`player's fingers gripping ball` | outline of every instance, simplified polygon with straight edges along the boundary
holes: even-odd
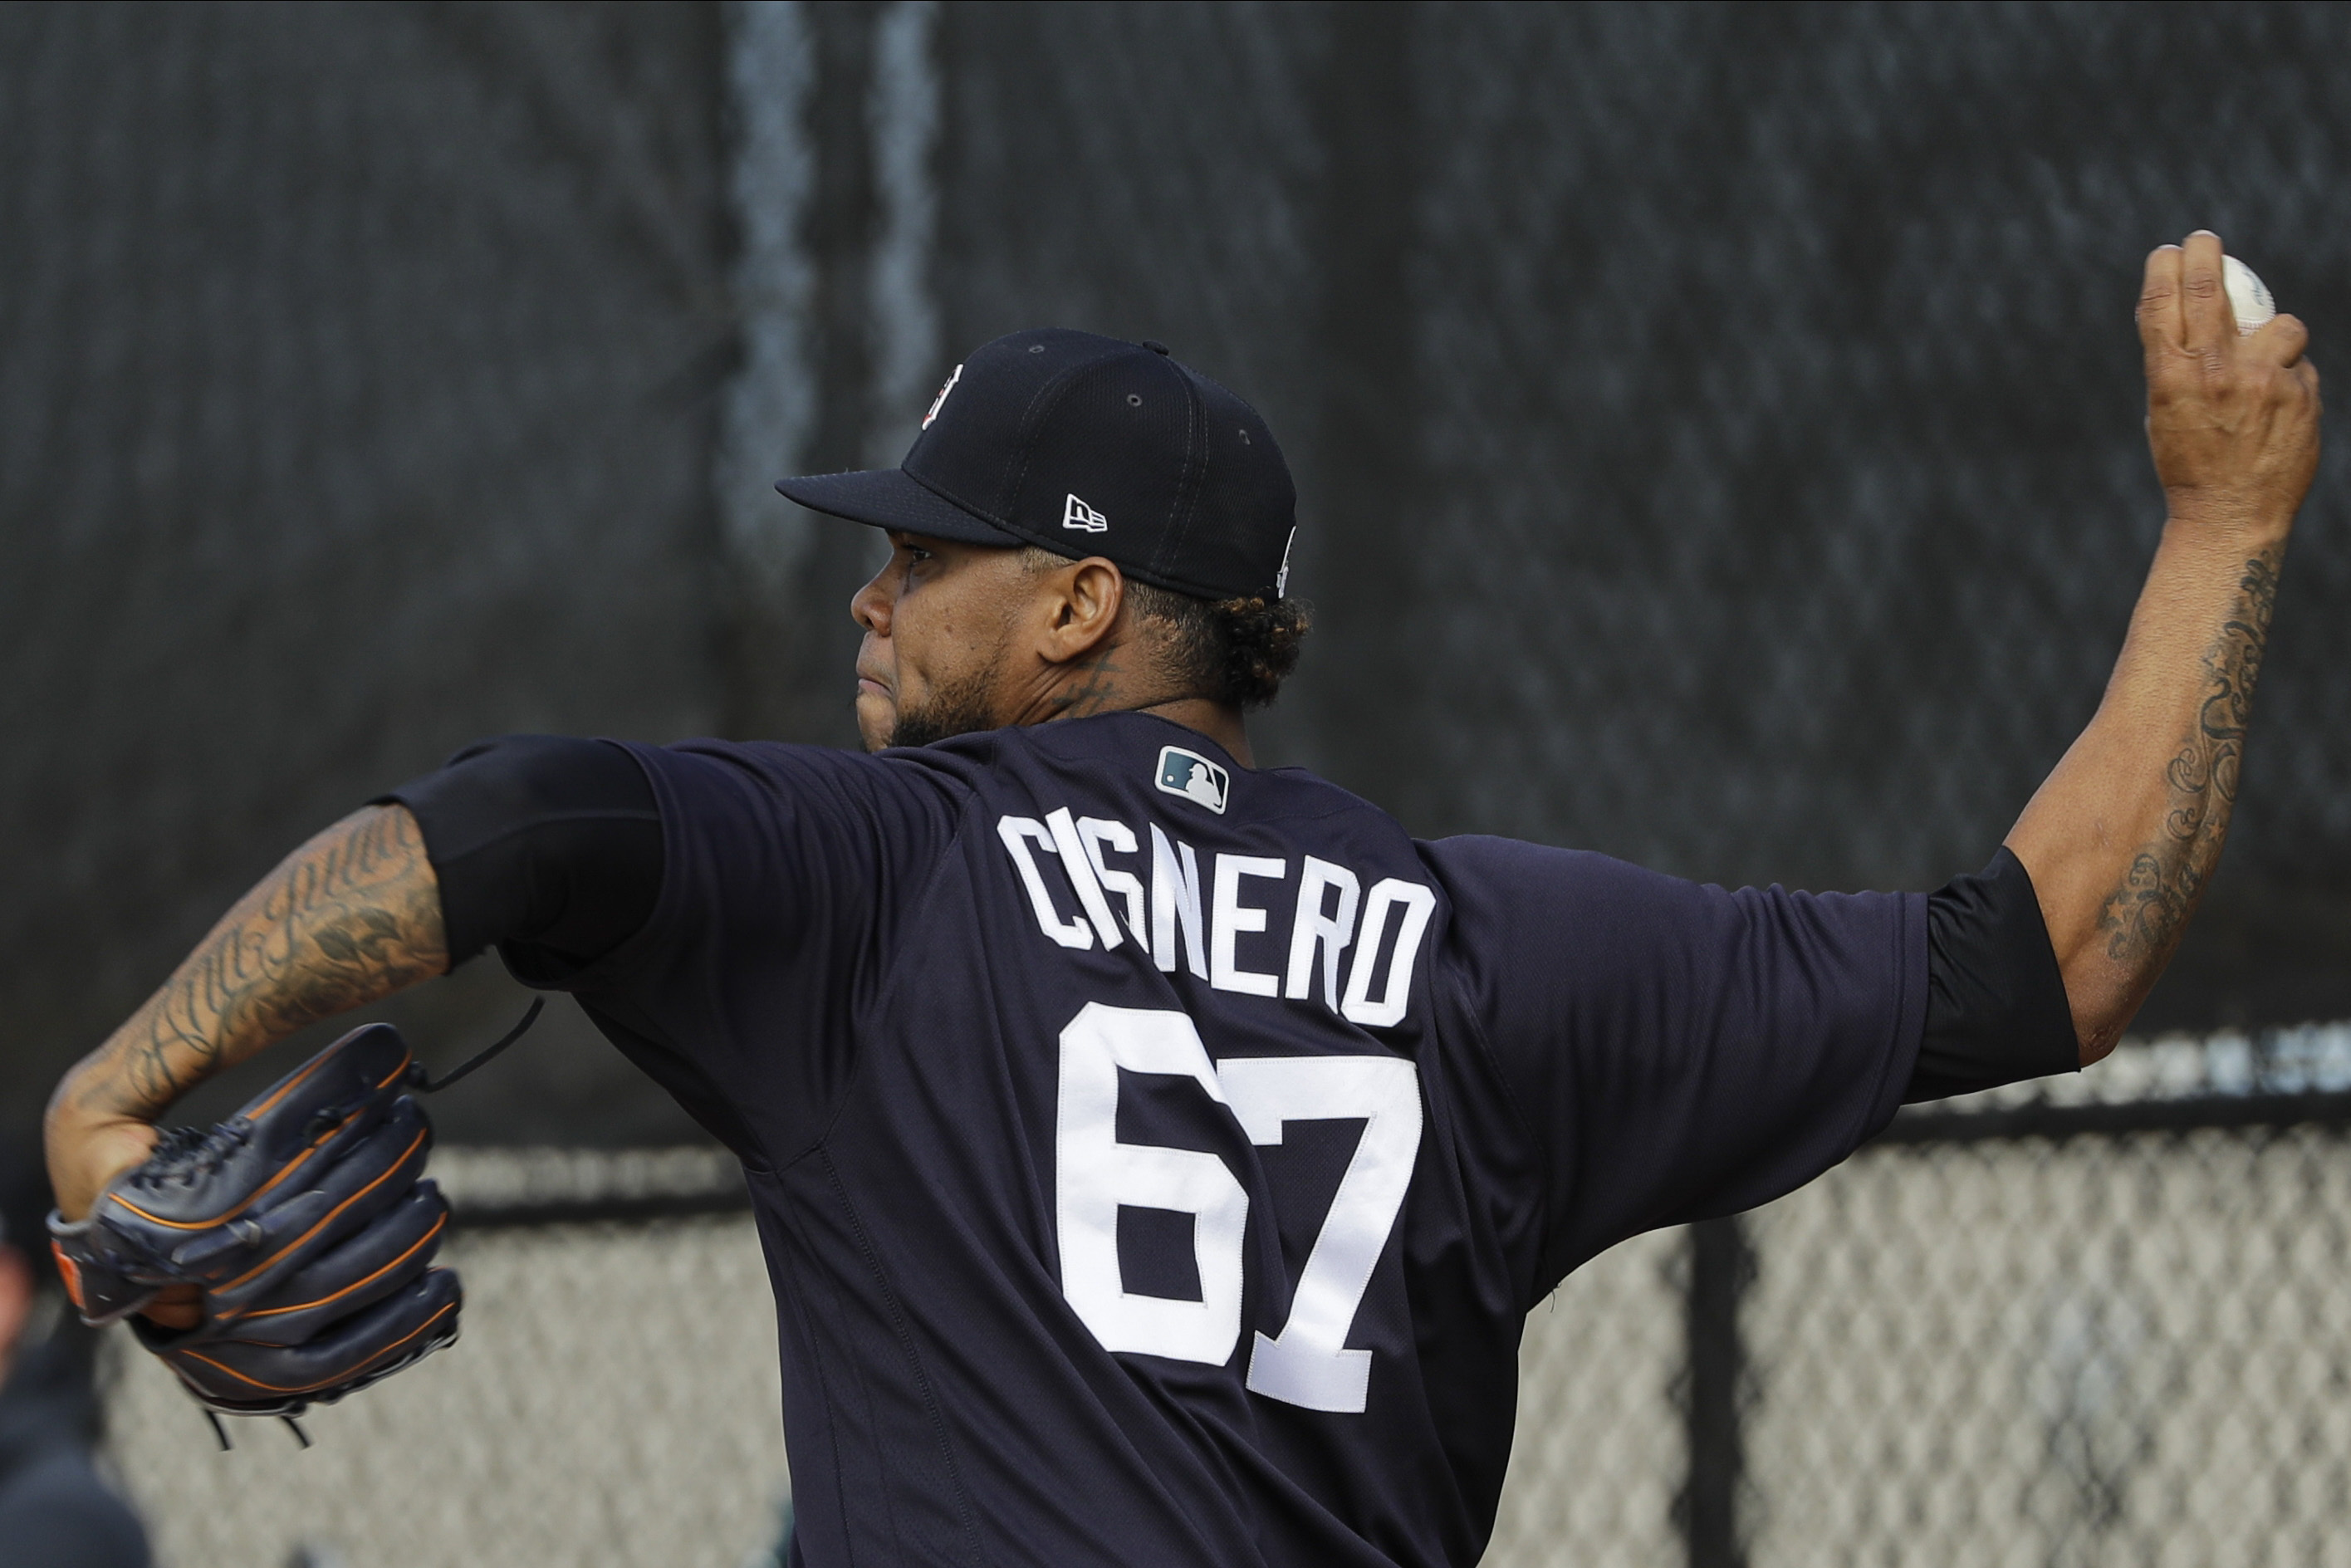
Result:
[[[215,1127],[168,1129],[151,1158],[109,1183],[87,1219],[68,1225],[53,1213],[48,1223],[67,1289],[86,1321],[98,1325],[141,1311],[170,1287],[193,1287],[203,1313],[195,1325],[176,1331],[134,1318],[133,1332],[210,1411],[287,1417],[377,1382],[456,1339],[461,1293],[455,1272],[431,1265],[449,1219],[446,1202],[423,1173],[432,1140],[429,1121],[408,1090],[433,1087],[394,1029],[377,1023],[346,1035]]]

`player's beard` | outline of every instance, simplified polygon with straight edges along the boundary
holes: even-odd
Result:
[[[897,709],[887,743],[891,747],[919,747],[960,735],[1000,728],[989,703],[989,673],[984,670],[938,685],[921,707]]]

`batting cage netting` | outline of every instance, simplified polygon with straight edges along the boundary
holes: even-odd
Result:
[[[1321,607],[1299,675],[1259,730],[1263,755],[1319,768],[1429,832],[1489,831],[1597,849],[1712,882],[1927,888],[1979,865],[2096,703],[2161,519],[2143,440],[2133,301],[2147,249],[2210,225],[2307,321],[2329,372],[2351,339],[2351,8],[2301,5],[1115,5],[743,0],[723,5],[29,5],[0,8],[0,961],[10,1020],[0,1133],[25,1143],[57,1074],[122,1018],[233,898],[299,839],[479,736],[540,729],[667,740],[710,731],[848,745],[849,593],[871,567],[871,540],[786,507],[772,476],[892,461],[962,351],[1043,322],[1158,340],[1258,403],[1286,444],[1302,495],[1293,588]],[[1492,1563],[2308,1563],[2351,1556],[2351,1312],[2342,1218],[2350,1197],[2351,806],[2351,443],[2335,428],[2281,590],[2228,860],[2124,1055],[2077,1082],[1917,1113],[1815,1186],[1754,1215],[1628,1242],[1580,1271],[1529,1322],[1517,1459]],[[438,1103],[470,1301],[462,1345],[314,1420],[316,1450],[256,1424],[226,1456],[157,1366],[108,1341],[109,1453],[172,1568],[296,1563],[758,1563],[787,1527],[771,1303],[736,1175],[677,1111],[565,1004],[505,1060]],[[385,1009],[440,1063],[520,1011],[519,990],[483,960]],[[180,1114],[217,1116],[277,1071],[283,1054],[193,1095]]]

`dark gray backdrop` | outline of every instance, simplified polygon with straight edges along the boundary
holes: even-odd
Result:
[[[1295,689],[1263,725],[1269,754],[1320,767],[1428,831],[1499,831],[1598,848],[1711,880],[1926,886],[1980,861],[2095,705],[2161,517],[2143,447],[2131,305],[2145,249],[2209,224],[2311,323],[2325,366],[2351,340],[2351,11],[2341,7],[964,5],[939,13],[936,290],[949,350],[1040,321],[1160,340],[1258,402],[1287,443],[1304,496],[1297,587],[1323,609]],[[300,836],[477,733],[546,727],[666,738],[710,729],[846,742],[844,602],[866,559],[855,530],[820,528],[791,588],[747,616],[722,554],[709,492],[716,403],[733,363],[723,14],[716,6],[269,7],[18,7],[0,13],[0,993],[8,998],[5,1108],[17,1121],[241,888]],[[2351,1016],[2351,558],[2340,422],[2289,567],[2228,866],[2147,1027]],[[906,410],[875,408],[859,287],[876,235],[868,89],[878,5],[810,5],[813,430],[782,466],[847,466]],[[464,1138],[673,1137],[677,1118],[563,1009],[525,1055],[441,1113]],[[490,964],[404,1008],[441,1052],[517,1000]]]
[[[676,737],[719,723],[718,650],[710,616],[709,389],[724,376],[734,333],[723,268],[718,16],[709,7],[223,5],[0,7],[0,971],[11,1121],[19,1125],[65,1064],[104,1035],[235,896],[298,840],[480,733],[545,727]],[[619,1074],[582,1026],[538,1061],[550,1094],[614,1136],[654,1135],[676,1118]],[[507,1077],[449,1108],[448,1124],[544,1139],[565,1130]],[[506,1004],[493,963],[424,998],[428,1031]]]

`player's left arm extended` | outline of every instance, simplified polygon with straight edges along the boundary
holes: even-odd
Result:
[[[2292,523],[2315,473],[2319,441],[2318,374],[2304,355],[2308,334],[2299,320],[2282,314],[2256,332],[2240,337],[2223,288],[2220,239],[2203,232],[2150,255],[2138,310],[2149,393],[2148,436],[2168,509],[2160,544],[2098,712],[2030,802],[2005,841],[2031,873],[2064,977],[2085,1065],[2110,1051],[2155,983],[2214,873],[2235,801],[2246,727]]]
[[[108,1179],[147,1158],[158,1138],[155,1122],[181,1093],[310,1023],[387,996],[448,968],[437,883],[415,820],[402,805],[371,805],[335,824],[296,851],[230,910],[159,990],[99,1049],[69,1072],[52,1097],[45,1121],[48,1160],[57,1201],[67,1220],[81,1219]]]

